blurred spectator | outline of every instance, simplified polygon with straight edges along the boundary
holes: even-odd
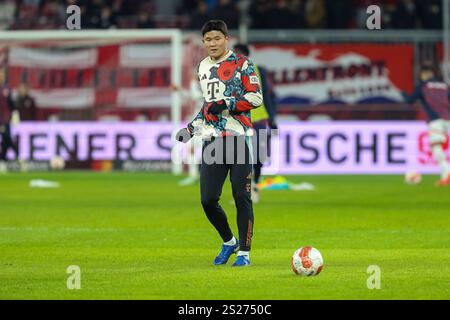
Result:
[[[1,138],[0,157],[0,161],[6,161],[7,152],[11,147],[14,151],[17,158],[18,152],[18,146],[13,140],[11,133],[11,127],[12,115],[15,110],[14,102],[13,102],[10,88],[7,85],[6,75],[6,71],[3,67],[0,70],[0,134]]]
[[[33,23],[36,23],[40,15],[39,10],[39,1],[29,2],[24,0],[20,1],[17,2],[17,9],[15,15],[15,20],[13,28],[24,29],[30,29],[33,27]]]
[[[66,9],[64,5],[60,1],[56,0],[51,0],[42,2],[40,13],[39,22],[44,28],[56,28],[65,24],[66,14]]]
[[[16,10],[16,4],[14,0],[5,0],[7,1],[2,1],[0,4],[0,30],[3,29],[8,29],[13,23]]]
[[[137,25],[143,28],[166,27],[170,24],[166,20],[175,21],[173,27],[181,27],[198,28],[207,20],[212,18],[225,20],[231,29],[235,29],[239,26],[240,18],[240,13],[237,7],[239,0],[77,0],[0,0],[0,29],[5,28],[26,29],[65,28],[66,7],[73,4],[80,6],[82,10],[82,28],[105,28],[116,27],[132,28]],[[382,28],[414,29],[420,27],[426,29],[442,29],[442,7],[441,0],[250,0],[251,4],[248,13],[251,19],[251,29],[273,29],[322,28],[336,29],[353,28],[366,28],[367,8],[371,5],[381,6],[382,14]]]
[[[306,23],[308,28],[323,28],[325,27],[325,23],[326,13],[324,0],[306,0],[305,9]]]
[[[394,10],[392,16],[391,26],[396,29],[416,29],[416,18],[417,10],[415,2],[412,0],[400,0],[397,6],[393,8]]]
[[[268,28],[268,15],[270,11],[271,7],[270,1],[268,0],[257,0],[253,1],[249,9],[249,15],[251,18],[251,27],[255,29],[264,29]]]
[[[326,24],[327,28],[334,29],[344,29],[349,28],[351,24],[352,18],[355,14],[355,10],[353,8],[352,4],[352,0],[342,0],[338,1],[332,0],[326,0],[325,6],[326,8]]]
[[[207,6],[209,11],[210,11],[214,10],[218,2],[218,0],[205,0]]]
[[[213,19],[219,19],[225,21],[229,29],[237,29],[239,24],[239,19],[240,13],[237,7],[235,2],[232,0],[220,0],[212,12]]]
[[[93,29],[98,28],[100,27],[100,23],[101,9],[104,5],[103,0],[93,0],[88,3],[87,1],[84,5],[86,9],[85,13],[86,15],[86,19],[88,23],[90,29],[93,28]]]
[[[418,11],[420,14],[419,16],[421,23],[422,28],[427,29],[442,29],[442,7],[441,0],[428,0],[426,1],[420,1],[418,4]]]
[[[305,4],[304,0],[291,0],[289,3],[289,8],[290,12],[294,15],[293,26],[295,28],[305,28],[306,26],[305,18],[304,13],[304,4]]]
[[[117,25],[115,16],[114,15],[111,8],[107,6],[103,6],[105,7],[102,7],[97,15],[92,16],[91,21],[91,27],[101,29],[108,29],[114,27]]]
[[[205,23],[212,18],[211,17],[211,16],[208,10],[208,9],[207,5],[205,1],[199,1],[197,10],[194,13],[191,18],[190,25],[190,29],[201,29],[204,24]]]
[[[33,121],[37,120],[37,113],[35,99],[29,95],[28,88],[27,84],[22,83],[19,88],[18,92],[18,96],[16,102],[16,108],[19,112],[20,118],[23,121]]]
[[[136,27],[140,29],[153,28],[155,27],[154,21],[151,18],[150,14],[144,11],[143,11],[139,13]]]
[[[123,0],[118,6],[118,11],[121,16],[136,16],[139,12],[143,1],[139,0]],[[148,1],[146,2],[150,2],[152,1]]]
[[[185,14],[190,15],[194,13],[197,10],[199,1],[197,0],[182,0],[178,6],[176,10],[177,14]],[[206,10],[208,10],[207,8],[206,6]]]
[[[290,11],[287,5],[287,0],[277,0],[275,7],[268,12],[267,19],[267,28],[274,29],[291,29],[295,28],[295,24],[296,18],[294,14]]]
[[[89,29],[93,28],[91,25],[89,18],[87,14],[87,7],[86,5],[82,5],[80,6],[81,24],[81,29]]]

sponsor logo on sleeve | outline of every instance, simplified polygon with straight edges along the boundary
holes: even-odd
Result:
[[[255,75],[251,76],[250,77],[250,83],[253,84],[259,84],[259,80],[257,76]]]

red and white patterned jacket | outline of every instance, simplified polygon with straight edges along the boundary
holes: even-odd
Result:
[[[204,100],[203,107],[191,123],[188,124],[188,129],[192,135],[196,135],[204,137],[211,136],[242,135],[252,135],[252,126],[250,118],[250,110],[259,106],[262,104],[262,96],[259,79],[256,73],[253,63],[246,57],[235,53],[230,50],[223,58],[218,61],[214,61],[209,57],[202,60],[198,67],[198,76]],[[221,100],[226,102],[226,109],[221,114],[215,115],[209,113],[208,110],[212,102]]]

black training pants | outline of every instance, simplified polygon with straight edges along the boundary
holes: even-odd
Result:
[[[211,141],[206,141],[203,146],[202,162],[200,170],[200,180],[201,202],[208,219],[218,232],[224,242],[231,240],[233,235],[227,220],[227,217],[219,202],[225,180],[229,171],[233,195],[237,211],[237,223],[239,235],[240,250],[245,251],[250,251],[253,232],[253,224],[254,220],[251,196],[252,163],[251,150],[251,143],[247,136],[229,136],[222,138],[217,138]]]

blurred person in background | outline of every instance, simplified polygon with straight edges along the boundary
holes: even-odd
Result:
[[[14,18],[16,10],[16,4],[14,0],[7,0],[5,1],[0,1],[0,30],[7,29],[14,23]]]
[[[208,7],[205,1],[198,1],[198,6],[194,12],[191,16],[190,23],[189,27],[192,29],[197,29],[201,28],[204,24],[205,23],[211,19],[211,15],[209,11],[208,12]]]
[[[416,18],[417,14],[417,10],[416,5],[414,0],[401,0],[393,10],[392,17],[391,26],[396,29],[415,29],[417,25],[417,20]]]
[[[208,10],[213,10],[216,6],[218,4],[219,0],[205,0],[206,3],[208,7]]]
[[[0,70],[0,134],[1,138],[0,161],[0,172],[6,171],[6,167],[4,163],[7,159],[7,152],[11,147],[15,153],[17,159],[18,153],[18,149],[17,145],[13,141],[11,135],[11,122],[13,113],[15,109],[14,102],[12,98],[11,90],[7,87],[6,78],[6,71],[4,68]]]
[[[334,29],[345,29],[350,27],[352,22],[352,17],[356,16],[356,9],[351,0],[342,0],[338,1],[332,0],[325,0],[326,14],[326,18],[327,28]],[[367,17],[366,11],[364,11],[364,17]]]
[[[268,13],[270,12],[271,8],[271,4],[269,0],[254,0],[250,6],[248,13],[251,19],[251,28],[254,29],[264,29],[268,28]]]
[[[290,11],[294,16],[293,25],[294,28],[302,28],[302,29],[306,27],[306,23],[304,13],[304,0],[291,0],[288,7]]]
[[[94,28],[100,29],[104,29],[115,28],[117,25],[116,18],[111,8],[107,6],[103,6],[97,13],[97,14],[92,16],[91,21],[91,26]]]
[[[267,159],[261,159],[260,156],[268,155],[268,150],[270,142],[270,129],[276,130],[278,127],[276,123],[276,97],[273,89],[273,85],[264,68],[254,63],[255,70],[260,81],[262,94],[263,94],[263,102],[260,107],[251,110],[251,120],[255,131],[253,143],[255,147],[257,157],[253,167],[252,201],[257,204],[260,200],[259,191],[257,185],[260,180],[263,163]],[[250,53],[249,47],[245,44],[239,43],[233,47],[234,52],[249,57]],[[268,134],[266,139],[261,139],[260,134],[262,130],[267,130]]]
[[[435,184],[438,186],[445,186],[450,184],[450,175],[449,166],[444,149],[444,144],[448,142],[448,131],[450,127],[450,110],[448,85],[444,82],[439,80],[433,67],[429,64],[425,64],[421,66],[419,77],[420,81],[411,96],[403,92],[404,99],[407,103],[412,104],[417,100],[421,100],[421,105],[427,117],[428,128],[429,132],[429,141],[431,145],[433,156],[440,166],[441,172],[441,179]]]
[[[152,18],[149,13],[143,11],[139,13],[138,16],[136,27],[139,29],[145,29],[154,28],[155,26],[155,24]]]
[[[267,24],[265,27],[269,29],[294,29],[295,27],[296,16],[290,9],[286,0],[277,0],[275,5],[267,12]]]
[[[16,108],[20,116],[20,120],[25,121],[37,121],[37,111],[36,106],[35,99],[29,95],[28,86],[23,82],[19,87],[18,94],[16,102]]]
[[[421,24],[422,29],[442,29],[443,14],[442,13],[442,0],[427,0],[425,1],[418,1],[417,4],[418,8],[417,10]]]
[[[65,22],[66,14],[66,8],[62,2],[58,0],[49,0],[41,2],[40,15],[39,19],[41,23],[48,26],[57,27]]]
[[[313,29],[324,28],[326,23],[326,11],[325,4],[324,0],[306,0],[305,7],[305,13],[306,23],[309,28]]]
[[[240,13],[238,9],[234,0],[220,0],[217,4],[212,12],[212,19],[221,20],[226,21],[229,29],[237,29],[239,24],[239,19]]]
[[[182,0],[184,1],[180,1],[177,6],[176,11],[177,14],[184,14],[191,15],[197,8],[199,2],[203,2],[205,1],[193,0]]]

